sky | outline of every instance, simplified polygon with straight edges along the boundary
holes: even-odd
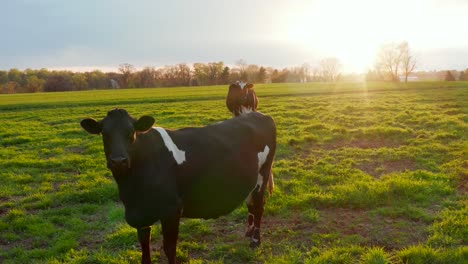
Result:
[[[23,69],[30,68],[67,69],[80,71],[98,69],[106,71],[116,70],[119,64],[130,63],[137,67],[173,65],[180,63],[209,62],[222,61],[229,66],[242,59],[248,63],[279,68],[298,66],[307,63],[314,67],[324,58],[337,56],[344,72],[365,72],[373,67],[378,49],[385,43],[408,41],[410,47],[417,58],[417,70],[468,69],[468,0],[253,0],[222,1],[216,0],[133,0],[86,0],[74,1],[52,0],[0,0],[0,29],[0,70],[14,68]]]

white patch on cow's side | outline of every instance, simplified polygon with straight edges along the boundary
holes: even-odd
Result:
[[[266,161],[267,157],[269,153],[270,149],[267,144],[265,147],[263,151],[258,153],[257,155],[258,157],[258,170],[259,172],[261,168]],[[258,187],[259,187],[258,190],[259,193],[263,184],[263,176],[259,173],[258,172],[257,182],[254,188],[253,189],[249,194],[245,201],[246,201],[247,204],[251,204],[252,200],[252,192]]]
[[[240,114],[245,114],[252,113],[253,111],[251,107],[249,107],[241,106],[240,110]]]
[[[258,155],[258,170],[260,171],[261,168],[265,162],[269,153],[270,147],[269,149],[268,145],[265,145],[263,152],[259,152]]]
[[[257,188],[257,185],[259,187],[258,192],[260,192],[261,187],[263,184],[263,176],[259,173],[258,175],[256,187],[254,188]]]
[[[251,205],[252,205],[252,194],[258,186],[258,192],[260,192],[262,184],[263,184],[263,176],[259,173],[258,172],[257,182],[255,186],[251,192],[250,192],[248,196],[245,200],[246,204]]]
[[[185,152],[185,151],[180,150],[175,144],[172,139],[169,135],[166,130],[160,127],[154,127],[152,128],[159,132],[162,138],[167,149],[171,152],[172,152],[174,158],[179,165],[186,161]]]
[[[252,191],[251,191],[246,199],[245,198],[246,204],[251,205],[252,203],[252,194],[258,186],[258,192],[260,192],[262,184],[263,184],[263,176],[259,173],[258,172],[257,182],[255,186]]]
[[[252,205],[252,195],[253,189],[249,194],[245,200],[245,203],[248,205]],[[254,189],[255,191],[255,188]]]
[[[238,81],[237,83],[240,87],[242,91],[244,88],[244,87],[248,84],[242,81]]]

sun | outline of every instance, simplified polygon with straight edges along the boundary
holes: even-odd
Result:
[[[405,40],[405,29],[398,19],[389,19],[387,12],[396,14],[400,6],[396,4],[388,7],[379,6],[383,2],[368,0],[344,1],[329,0],[331,1],[311,1],[306,3],[287,14],[283,39],[293,45],[298,46],[310,53],[314,60],[327,57],[335,57],[339,59],[345,71],[350,72],[364,72],[373,67],[377,52],[381,45],[387,42],[395,42]]]

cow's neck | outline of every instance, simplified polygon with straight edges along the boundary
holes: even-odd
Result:
[[[131,168],[126,171],[119,173],[112,173],[118,186],[120,200],[122,201],[126,209],[126,213],[133,212],[128,214],[127,219],[131,225],[137,223],[146,223],[148,220],[155,221],[171,212],[173,212],[178,208],[180,203],[176,185],[176,181],[175,177],[169,177],[173,168],[179,166],[172,151],[176,152],[180,150],[175,145],[172,147],[165,142],[162,134],[155,130],[139,137],[129,152],[131,161]],[[164,206],[160,205],[156,207],[154,201],[164,201]],[[134,218],[139,215],[143,217]]]

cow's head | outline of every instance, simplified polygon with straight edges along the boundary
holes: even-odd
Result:
[[[107,161],[107,167],[114,172],[123,170],[131,167],[131,161],[129,153],[129,148],[135,141],[137,132],[144,132],[152,128],[155,121],[151,116],[143,116],[137,120],[130,116],[126,110],[122,109],[116,109],[111,111],[110,111],[104,119],[100,121],[90,118],[83,119],[80,124],[88,132],[92,134],[102,134],[104,146],[104,149]]]
[[[251,111],[256,111],[257,107],[258,101],[257,97],[253,88],[254,85],[250,83],[238,82],[230,85],[226,101],[226,104],[230,112],[232,112],[234,116],[237,116],[246,111],[246,110]]]

